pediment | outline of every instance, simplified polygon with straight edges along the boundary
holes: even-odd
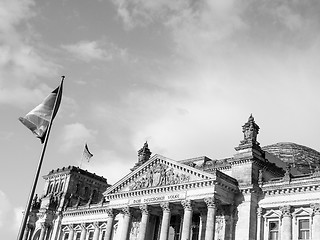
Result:
[[[269,211],[265,214],[262,216],[265,218],[277,218],[281,217],[281,214],[279,210],[271,210]]]
[[[105,195],[117,193],[123,193],[131,191],[140,190],[151,188],[156,188],[169,185],[176,185],[195,181],[206,180],[211,179],[215,177],[214,175],[183,164],[162,156],[160,155],[156,155],[152,157],[152,158],[135,170],[106,190]]]
[[[310,212],[307,210],[303,208],[300,208],[296,210],[293,214],[293,216],[311,216],[312,214],[312,212]]]

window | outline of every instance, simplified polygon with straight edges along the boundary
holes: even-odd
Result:
[[[50,183],[48,190],[48,193],[51,193],[53,189],[53,183]]]
[[[62,180],[59,191],[61,192],[63,190],[64,182]]]
[[[93,240],[94,231],[89,231],[88,234],[88,236],[87,240]]]
[[[279,222],[277,221],[270,221],[269,224],[269,236],[268,240],[278,240],[279,224]]]
[[[81,232],[79,230],[77,233],[76,231],[75,240],[80,240]]]
[[[55,185],[54,192],[57,192],[58,191],[59,183],[56,183]]]
[[[308,240],[310,235],[310,226],[309,219],[302,219],[300,220],[299,221],[299,240]]]
[[[65,232],[63,238],[63,240],[68,240],[69,236],[69,232]]]

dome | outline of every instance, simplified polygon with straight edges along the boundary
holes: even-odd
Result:
[[[309,173],[313,171],[317,166],[320,166],[320,153],[317,151],[308,147],[294,143],[288,142],[282,142],[263,147],[261,148],[265,151],[276,156],[284,162],[290,163],[295,167],[302,173]]]

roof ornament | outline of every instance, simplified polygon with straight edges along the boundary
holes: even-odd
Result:
[[[259,132],[260,127],[256,124],[254,118],[251,114],[247,121],[242,127],[243,136],[244,136],[243,140],[241,140],[239,146],[235,148],[237,150],[249,148],[256,148],[260,150],[260,144],[257,140],[257,136]]]
[[[146,141],[143,146],[138,152],[138,161],[132,169],[131,167],[131,171],[133,171],[140,166],[150,159],[150,157],[152,153],[149,148],[148,145],[147,141]]]

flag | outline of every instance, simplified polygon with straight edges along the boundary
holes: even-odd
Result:
[[[23,124],[28,128],[40,139],[42,144],[44,142],[47,130],[48,127],[52,116],[52,120],[53,120],[58,111],[60,104],[62,96],[62,87],[63,83],[62,81],[59,87],[58,87],[49,94],[43,101],[43,102],[36,107],[32,110],[24,117],[20,117],[19,119],[21,122]]]
[[[94,155],[89,151],[87,144],[85,144],[83,155],[83,158],[87,160],[89,162],[91,157]]]

